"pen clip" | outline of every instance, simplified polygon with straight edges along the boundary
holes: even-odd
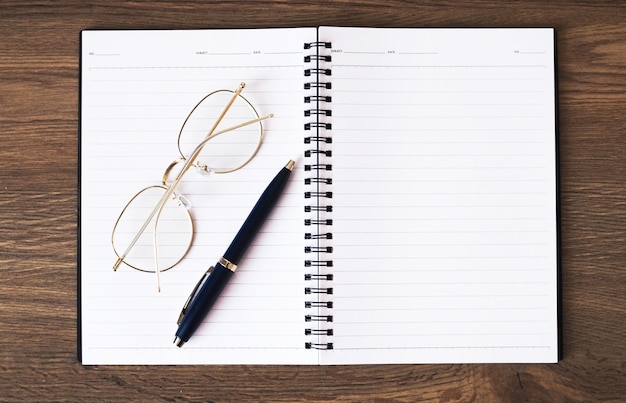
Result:
[[[177,325],[180,325],[186,313],[187,309],[191,302],[195,297],[199,288],[210,274],[215,267],[211,266],[200,279],[192,291],[190,295],[186,301],[180,313],[177,321]]]

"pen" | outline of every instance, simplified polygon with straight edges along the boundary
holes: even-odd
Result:
[[[200,325],[230,278],[235,271],[238,263],[242,257],[271,210],[276,203],[286,184],[295,162],[291,159],[279,172],[270,183],[262,194],[223,256],[218,261],[215,266],[210,267],[197,284],[185,304],[177,321],[179,325],[174,342],[176,346],[181,347],[185,344]]]

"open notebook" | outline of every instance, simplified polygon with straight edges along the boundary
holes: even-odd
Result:
[[[80,136],[79,358],[83,364],[330,364],[505,362],[556,362],[559,358],[557,135],[555,81],[555,33],[553,29],[390,29],[321,27],[317,28],[234,30],[83,31],[81,35]],[[123,266],[114,273],[111,232],[120,211],[140,188],[159,183],[165,166],[177,156],[176,137],[187,112],[206,94],[220,88],[233,89],[245,81],[244,94],[260,113],[276,115],[264,124],[264,139],[258,154],[244,169],[225,175],[204,176],[191,172],[183,179],[195,224],[193,245],[181,264],[161,274],[162,291],[157,293],[153,275]],[[209,316],[183,349],[173,345],[177,316],[196,282],[224,251],[268,182],[290,158],[297,162],[284,194]]]

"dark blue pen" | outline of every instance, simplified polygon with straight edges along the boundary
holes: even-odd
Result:
[[[279,172],[266,188],[223,256],[214,267],[210,267],[197,284],[186,302],[178,319],[178,328],[174,342],[179,348],[184,345],[201,324],[230,278],[235,271],[238,263],[279,198],[287,182],[295,162],[291,160]]]

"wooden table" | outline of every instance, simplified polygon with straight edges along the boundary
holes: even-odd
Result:
[[[109,1],[4,1],[0,2],[0,207],[0,401],[373,401],[619,401],[626,400],[626,279],[625,274],[626,172],[626,3],[617,1],[477,1],[464,5],[460,1],[354,0],[176,2]],[[406,365],[317,367],[239,366],[85,367],[77,362],[77,306],[78,66],[79,30],[89,28],[213,28],[309,26],[321,25],[400,27],[555,26],[558,33],[562,239],[562,299],[564,360],[553,365]]]

